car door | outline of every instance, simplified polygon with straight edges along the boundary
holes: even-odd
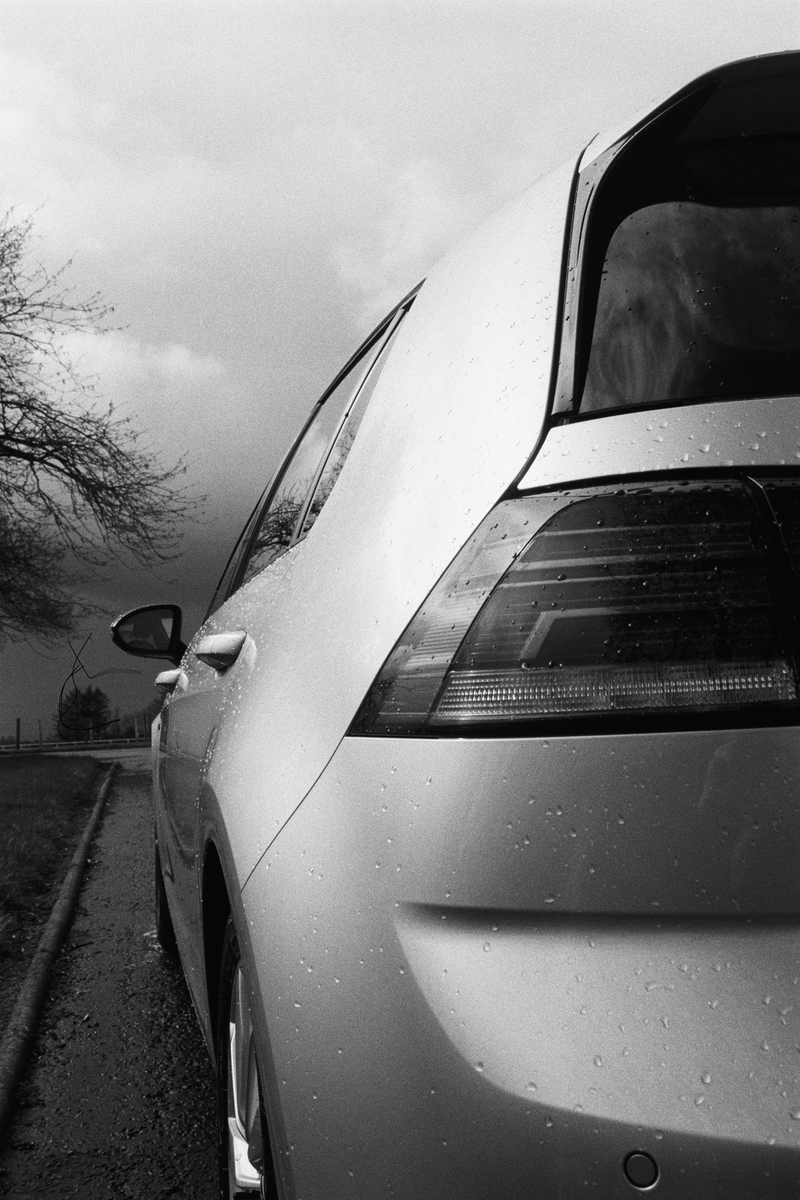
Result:
[[[183,659],[177,684],[162,708],[158,724],[156,822],[161,865],[176,928],[186,929],[186,905],[192,902],[192,883],[194,876],[194,840],[197,787],[206,745],[215,720],[215,708],[222,700],[221,673],[207,662],[198,658],[195,652],[204,633],[214,633],[214,614],[230,593],[261,514],[265,497],[262,497],[247,523],[223,573],[202,628],[192,641]]]

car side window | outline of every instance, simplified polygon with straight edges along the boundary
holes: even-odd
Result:
[[[311,499],[303,518],[300,536],[305,536],[311,528],[331,493],[354,442],[356,434],[399,328],[403,313],[401,312],[392,325],[377,354],[373,357],[367,370],[351,396],[329,450],[318,473]]]
[[[204,623],[216,611],[233,591],[236,577],[248,544],[255,526],[262,502],[262,496],[251,514],[245,527],[239,537],[222,574],[204,618]]]
[[[364,391],[364,400],[355,404],[379,359],[384,360],[382,352],[388,344],[405,309],[401,309],[379,327],[365,343],[316,405],[291,455],[285,464],[263,513],[251,543],[241,583],[246,583],[283,553],[299,536],[304,535],[313,522],[301,517],[307,510],[307,502],[313,491],[315,498],[319,493],[320,474],[326,466],[349,414],[365,408],[367,393],[371,394],[373,383]],[[348,435],[349,439],[339,452],[342,465],[355,434],[356,421]],[[326,499],[335,481],[335,474],[327,486]]]

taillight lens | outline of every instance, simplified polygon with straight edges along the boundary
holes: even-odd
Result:
[[[781,581],[767,548],[765,531],[749,486],[733,483],[687,483],[590,489],[511,500],[494,511],[449,569],[403,635],[362,705],[351,732],[365,734],[428,732],[578,716],[695,712],[798,703],[798,689]]]

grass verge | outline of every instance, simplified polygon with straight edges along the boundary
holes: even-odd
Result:
[[[0,1030],[8,1017],[16,988],[47,919],[95,799],[96,785],[104,766],[93,758],[64,757],[16,754],[0,756],[0,978]]]

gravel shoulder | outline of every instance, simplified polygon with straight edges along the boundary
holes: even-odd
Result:
[[[115,780],[101,830],[95,843],[72,928],[58,962],[27,1077],[18,1091],[17,1110],[0,1159],[0,1194],[19,1200],[81,1196],[85,1200],[175,1197],[215,1200],[215,1131],[213,1075],[180,968],[163,954],[154,938],[152,894],[152,819],[146,763],[144,757],[127,760]]]

